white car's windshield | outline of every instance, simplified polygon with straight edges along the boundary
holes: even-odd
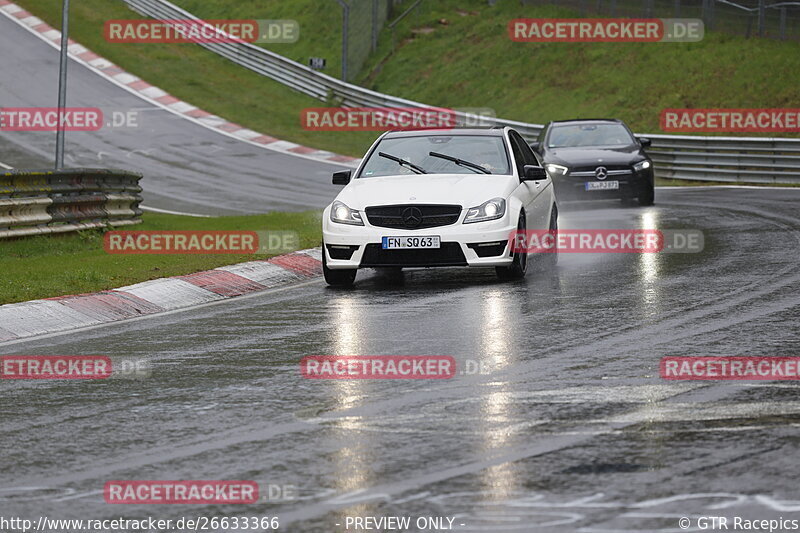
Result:
[[[553,126],[549,135],[548,148],[600,146],[628,146],[634,144],[634,140],[626,128],[620,124],[574,124]]]
[[[502,137],[485,135],[422,135],[383,139],[369,157],[359,177],[374,177],[403,174],[419,174],[405,162],[409,163],[430,174],[454,173],[459,174],[474,174],[482,172],[470,167],[468,163],[477,165],[492,174],[509,174],[509,160]],[[462,160],[460,163],[437,156],[430,156],[431,152]],[[394,157],[380,156],[380,152]]]

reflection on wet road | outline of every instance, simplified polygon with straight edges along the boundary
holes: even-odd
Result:
[[[7,514],[68,517],[224,515],[278,515],[287,531],[343,531],[346,516],[454,516],[454,531],[676,531],[680,516],[799,517],[796,461],[800,407],[794,382],[665,382],[657,374],[661,356],[728,355],[797,356],[800,315],[800,272],[798,262],[800,190],[659,190],[658,204],[652,208],[564,205],[560,228],[644,228],[703,229],[706,249],[700,254],[563,254],[556,272],[531,274],[523,283],[498,283],[492,271],[445,270],[408,272],[402,282],[364,273],[352,290],[331,290],[318,283],[199,309],[40,340],[1,346],[1,354],[97,354],[150,358],[154,366],[149,378],[88,383],[4,382],[0,503]],[[297,488],[295,497],[248,506],[113,506],[103,503],[102,486],[110,479],[245,479]],[[332,381],[302,379],[298,362],[305,355],[451,355],[458,361],[459,375],[452,380]]]

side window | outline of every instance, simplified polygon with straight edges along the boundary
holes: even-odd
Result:
[[[543,166],[536,153],[532,149],[528,143],[520,137],[521,147],[527,164],[539,166]]]
[[[518,176],[523,176],[523,167],[526,163],[524,154],[519,146],[519,142],[513,132],[509,134],[509,138],[517,170]]]
[[[511,135],[516,142],[521,153],[522,157],[523,165],[529,165],[542,166],[536,155],[530,147],[529,145],[518,133],[514,132]]]

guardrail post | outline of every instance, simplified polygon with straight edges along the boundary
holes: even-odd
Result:
[[[66,95],[68,39],[69,5],[69,0],[63,0],[62,13],[61,45],[60,54],[59,80],[58,97],[58,115],[55,163],[55,170],[63,169],[64,163],[65,127],[64,128],[63,117],[66,105]]]
[[[373,53],[377,50],[378,37],[378,4],[379,0],[372,0],[372,47],[371,49]]]
[[[708,25],[708,8],[709,0],[702,0],[701,7],[701,18],[703,21],[704,25]]]
[[[674,0],[674,18],[680,18],[681,10],[681,0]]]
[[[786,25],[787,11],[785,7],[780,7],[780,39],[783,40],[786,38]]]
[[[711,30],[713,29],[715,22],[715,0],[708,0],[708,13],[706,25],[706,29]]]
[[[348,82],[347,62],[348,64],[348,48],[349,26],[349,5],[343,0],[335,0],[339,3],[343,10],[342,42],[342,71],[341,77],[344,82]]]
[[[765,32],[765,14],[766,16],[765,7],[765,0],[759,0],[758,13],[758,33],[759,37],[763,37]]]

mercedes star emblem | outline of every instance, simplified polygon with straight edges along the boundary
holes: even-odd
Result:
[[[402,219],[406,227],[418,227],[422,222],[422,213],[420,209],[416,207],[407,207],[402,213]]]

